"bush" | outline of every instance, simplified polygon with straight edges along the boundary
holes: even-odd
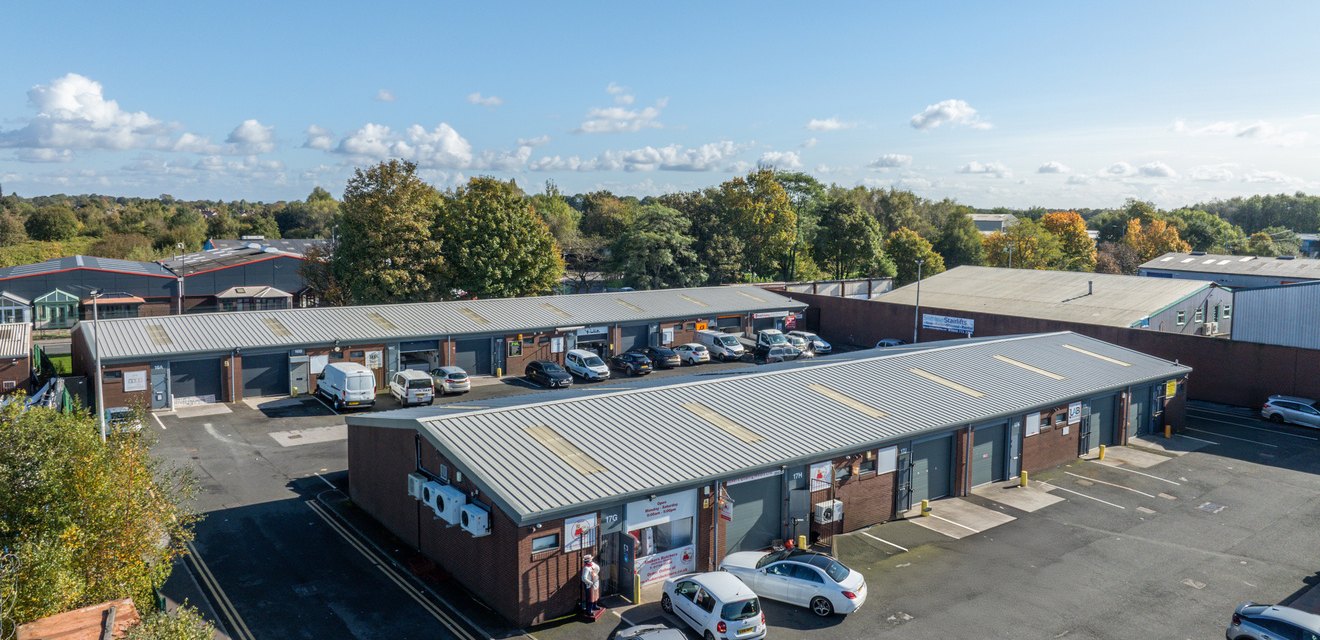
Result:
[[[129,630],[124,640],[211,640],[215,634],[215,630],[202,616],[198,610],[185,602],[173,612],[168,613],[160,611],[147,615],[139,625]]]

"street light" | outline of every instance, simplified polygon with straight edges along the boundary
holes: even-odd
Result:
[[[1008,264],[1007,268],[1012,268],[1012,258],[1013,246],[1010,244],[1005,247],[1005,250],[1008,254]]]
[[[920,310],[920,293],[921,271],[924,259],[916,259],[917,266],[916,301],[914,308],[914,321],[913,338],[912,343],[915,344],[918,342],[918,337]]]
[[[97,288],[89,292],[93,302],[93,315],[92,336],[94,355],[95,377],[95,395],[99,429],[102,441],[107,441],[107,427],[103,402],[103,385],[98,333],[99,327],[98,301],[103,292]]]

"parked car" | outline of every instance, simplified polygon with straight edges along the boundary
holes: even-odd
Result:
[[[1233,614],[1225,635],[1227,640],[1320,640],[1320,616],[1288,607],[1273,605],[1262,605],[1249,602],[1238,606]]]
[[[376,380],[374,372],[362,364],[350,362],[335,362],[327,365],[317,376],[317,394],[330,403],[333,410],[337,411],[350,407],[369,407],[374,405],[376,393]]]
[[[434,399],[434,382],[430,375],[424,372],[407,369],[396,372],[389,382],[390,394],[400,402],[403,407],[423,404],[428,405],[432,404]]]
[[[533,361],[526,366],[525,377],[530,381],[547,388],[565,388],[571,386],[573,381],[572,376],[560,365],[551,361]]]
[[[441,395],[465,393],[471,390],[471,381],[466,371],[458,366],[442,366],[431,370],[430,375],[434,380],[436,392]]]
[[[682,363],[686,365],[694,365],[709,362],[711,358],[709,349],[704,345],[697,343],[687,343],[674,348],[674,350],[679,356]]]
[[[613,637],[616,640],[687,640],[687,634],[681,630],[672,628],[663,624],[643,624],[622,629],[616,632]]]
[[[832,345],[812,332],[802,331],[791,331],[786,334],[788,337],[796,336],[804,339],[810,347],[813,352],[817,354],[826,354],[832,352]]]
[[[899,346],[906,344],[904,340],[895,338],[886,338],[876,342],[875,348],[883,348]]]
[[[567,351],[565,358],[565,367],[571,374],[584,379],[596,381],[609,379],[611,374],[608,367],[602,358],[594,352],[578,349]]]
[[[675,368],[681,365],[681,358],[674,350],[667,347],[655,347],[649,346],[634,350],[642,353],[648,357],[652,362],[653,367],[663,369]]]
[[[740,640],[753,640],[766,637],[766,624],[758,597],[742,582],[730,572],[707,572],[680,576],[668,579],[664,584],[661,605],[663,610],[676,616],[704,638],[736,638]]]
[[[105,413],[105,419],[108,432],[137,432],[143,428],[142,415],[130,407],[121,406],[106,408]]]
[[[1277,395],[1271,395],[1261,409],[1261,416],[1278,424],[1290,423],[1320,428],[1320,411],[1315,400],[1293,396]]]
[[[724,361],[741,359],[745,353],[745,348],[735,335],[713,330],[701,330],[697,332],[697,340],[709,349],[713,358],[717,358]]]
[[[609,362],[610,368],[633,376],[645,375],[651,373],[653,369],[650,359],[645,355],[639,352],[631,351],[613,356]]]
[[[753,355],[754,362],[758,364],[764,364],[782,362],[794,360],[800,357],[802,354],[793,347],[789,345],[780,345],[782,346],[767,347],[763,346],[757,348]]]
[[[829,555],[805,550],[795,549],[765,553],[760,551],[736,552],[728,555],[720,565],[720,569],[730,572],[741,580],[759,596],[809,608],[816,615],[824,617],[837,613],[844,614],[856,612],[866,601],[867,588],[864,576],[859,572],[850,569]]]
[[[756,337],[756,344],[757,348],[764,347],[771,347],[784,345],[789,343],[783,332],[777,329],[765,329],[757,332]]]
[[[814,356],[814,352],[811,348],[810,343],[805,339],[799,336],[790,335],[786,335],[786,337],[788,344],[798,351],[801,357],[810,357]]]

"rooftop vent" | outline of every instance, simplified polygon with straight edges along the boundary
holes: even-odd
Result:
[[[578,446],[567,440],[552,427],[541,425],[533,425],[526,428],[528,435],[582,475],[587,475],[604,472],[606,468]]]
[[[1202,256],[1206,255],[1206,252],[1202,251],[1193,251],[1188,255],[1197,256]]]
[[[1278,258],[1276,259],[1283,260],[1294,260],[1296,256],[1290,255],[1281,255],[1276,257]]]

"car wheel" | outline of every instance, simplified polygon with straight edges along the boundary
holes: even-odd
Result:
[[[815,596],[810,602],[810,608],[812,612],[821,617],[826,617],[831,616],[834,612],[833,606],[829,599],[823,596]]]
[[[1269,420],[1276,424],[1284,424],[1285,420],[1282,415],[1278,413],[1270,414]]]
[[[661,604],[662,609],[667,613],[673,613],[673,609],[672,602],[668,594],[664,594],[662,597]]]
[[[339,399],[335,399],[332,404],[332,410],[336,412],[340,411],[344,407]]]

